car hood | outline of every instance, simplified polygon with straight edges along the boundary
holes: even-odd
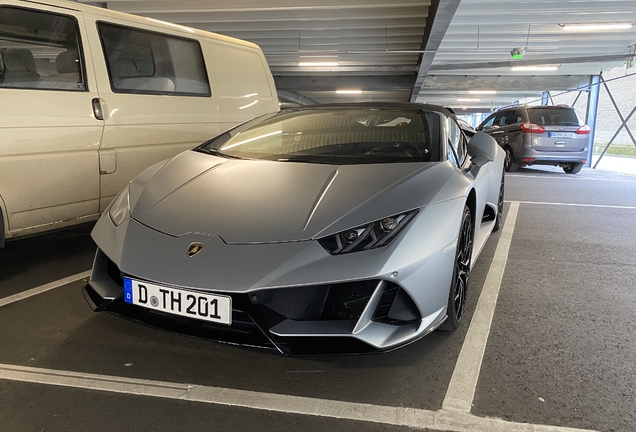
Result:
[[[438,163],[424,163],[336,165],[250,160],[226,159],[191,151],[182,154],[165,165],[151,178],[147,175],[141,175],[131,183],[132,218],[158,231],[174,236],[196,233],[217,236],[227,243],[267,243],[299,241],[317,238],[421,206],[440,198],[440,191],[452,173],[451,169],[431,169],[445,166]]]

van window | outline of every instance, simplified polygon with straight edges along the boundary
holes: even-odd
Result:
[[[112,90],[117,93],[159,94],[190,96],[211,96],[210,87],[200,45],[197,41],[159,33],[104,23],[98,23],[99,32],[108,68]]]
[[[214,60],[214,69],[218,84],[218,90],[222,97],[236,97],[271,98],[271,92],[269,82],[267,79],[268,74],[264,67],[260,57],[254,50],[244,49],[239,49],[235,46],[227,46],[221,43],[210,43],[208,46]]]
[[[13,7],[0,7],[0,87],[54,90],[87,91],[84,77],[82,57],[77,23],[74,17],[45,12]]]

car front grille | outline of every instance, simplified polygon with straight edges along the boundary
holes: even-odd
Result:
[[[309,338],[273,335],[269,330],[284,321],[329,321],[340,320],[354,323],[359,320],[371,297],[381,281],[377,279],[320,285],[257,290],[246,293],[222,293],[232,298],[232,325],[228,326],[174,315],[128,304],[123,301],[123,274],[115,263],[101,253],[106,262],[101,265],[113,283],[122,288],[122,295],[103,309],[115,314],[164,330],[192,336],[237,344],[267,348],[276,348],[285,354],[300,354],[365,352],[376,351],[363,342],[351,337],[327,337],[313,336]],[[373,321],[394,325],[410,324],[421,317],[411,298],[396,284],[385,281],[383,294],[373,316]],[[100,303],[93,298],[95,304]]]

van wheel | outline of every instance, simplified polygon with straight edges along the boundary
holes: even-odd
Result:
[[[584,164],[582,163],[568,163],[563,165],[562,166],[562,167],[565,173],[570,174],[575,174],[580,172]]]
[[[0,248],[4,247],[5,243],[5,237],[4,224],[3,213],[1,209],[0,210]]]
[[[505,156],[504,167],[506,172],[515,172],[518,168],[518,164],[514,162],[514,156],[510,147],[505,147]]]

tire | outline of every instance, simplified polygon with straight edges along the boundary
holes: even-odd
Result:
[[[465,204],[457,243],[456,254],[453,269],[453,275],[450,288],[447,309],[447,318],[440,327],[441,330],[448,331],[453,331],[459,326],[464,313],[469,277],[472,251],[473,247],[473,227],[470,208]]]
[[[583,163],[568,163],[563,165],[562,166],[562,167],[565,173],[570,174],[574,174],[579,173],[584,165]]]
[[[498,211],[493,229],[493,232],[499,231],[503,223],[503,205],[504,201],[505,181],[505,173],[502,172],[502,175],[498,199],[498,205],[497,209]]]
[[[5,239],[4,220],[3,213],[1,207],[0,209],[0,248],[3,248],[5,245]]]
[[[506,172],[514,172],[518,169],[519,165],[519,164],[515,163],[514,160],[514,156],[510,147],[506,147],[504,148],[505,152],[505,156],[504,167]]]

